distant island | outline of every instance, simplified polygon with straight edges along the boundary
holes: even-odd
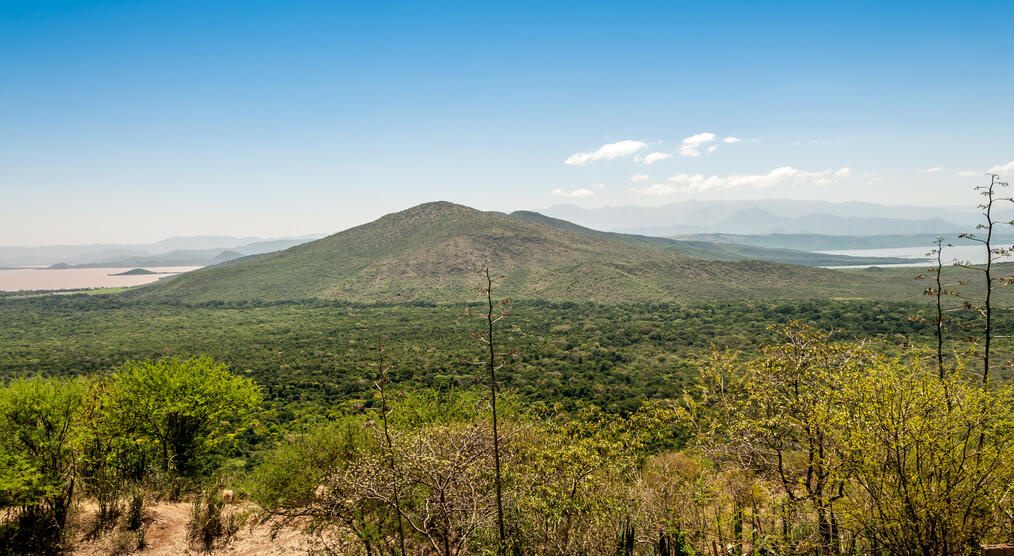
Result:
[[[167,272],[157,272],[142,268],[135,268],[119,273],[109,274],[109,276],[126,276],[141,275],[164,274],[171,274]]]

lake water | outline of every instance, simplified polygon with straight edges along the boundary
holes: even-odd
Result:
[[[144,267],[148,270],[161,273],[166,272],[173,274],[152,274],[117,276],[110,275],[131,270],[135,267],[117,268],[83,268],[50,270],[31,268],[0,270],[0,291],[47,290],[63,290],[93,288],[137,286],[157,281],[158,279],[201,268],[197,266],[186,266],[184,267]]]
[[[859,256],[894,257],[917,259],[925,258],[927,253],[932,250],[932,246],[925,247],[911,247],[823,251],[820,253]],[[945,266],[957,261],[965,261],[975,264],[983,264],[986,260],[985,248],[970,244],[950,247],[944,247],[942,254]],[[828,268],[866,268],[872,266],[880,266],[887,267],[900,266],[921,267],[928,266],[925,261],[914,261],[910,263],[906,263],[882,265],[858,265],[831,267]],[[1005,262],[1014,261],[1014,257],[1005,257],[998,260]],[[1003,247],[1007,244],[999,244],[995,247]]]

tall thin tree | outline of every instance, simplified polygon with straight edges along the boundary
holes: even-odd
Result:
[[[943,352],[943,315],[942,302],[943,286],[941,277],[942,275],[942,254],[944,243],[944,237],[939,237],[934,241],[935,249],[930,253],[934,255],[936,259],[935,274],[935,282],[936,286],[932,292],[935,297],[936,305],[936,313],[935,324],[937,343],[937,362],[939,377],[942,381],[944,379]]]
[[[1010,225],[1014,222],[997,220],[994,213],[995,206],[1001,202],[1014,202],[1011,197],[1000,195],[1000,190],[1008,186],[1007,182],[1001,181],[997,174],[990,174],[991,181],[989,185],[977,186],[976,190],[985,197],[985,201],[979,205],[986,223],[977,225],[977,229],[984,231],[985,237],[980,237],[973,233],[960,234],[960,237],[980,243],[984,247],[986,254],[985,264],[977,265],[967,262],[960,262],[955,265],[983,273],[985,285],[983,298],[963,296],[965,308],[979,313],[984,319],[982,340],[983,344],[982,358],[983,362],[982,383],[987,384],[990,370],[991,342],[993,335],[993,295],[994,291],[1011,283],[1011,278],[996,278],[993,273],[993,265],[996,260],[1011,253],[1012,247],[994,247],[994,232],[998,225]]]
[[[939,377],[943,381],[945,374],[943,359],[944,333],[944,325],[951,322],[946,313],[954,309],[944,309],[943,299],[944,295],[961,295],[956,291],[947,288],[964,285],[964,282],[944,283],[943,278],[943,253],[945,247],[952,247],[952,244],[945,243],[945,237],[938,237],[933,242],[934,248],[925,255],[934,259],[935,265],[926,271],[931,275],[919,274],[915,279],[926,279],[932,277],[935,283],[934,287],[926,288],[923,293],[928,296],[933,296],[935,301],[935,316],[933,320],[936,338],[936,357]],[[921,317],[916,317],[912,320],[926,321]]]
[[[378,336],[377,343],[374,347],[377,352],[378,379],[374,381],[374,385],[378,389],[381,401],[381,417],[384,436],[387,450],[387,463],[392,476],[393,499],[396,513],[401,556],[407,556],[401,503],[399,474],[395,460],[392,438],[389,427],[389,415],[390,411],[386,394],[386,385],[390,383],[388,372],[394,367],[386,362],[384,357],[386,350],[382,337]]]
[[[493,437],[494,479],[496,495],[497,517],[500,546],[499,551],[502,552],[506,547],[506,537],[503,513],[501,461],[497,406],[497,372],[506,364],[505,353],[497,353],[494,334],[496,323],[510,314],[507,307],[511,302],[507,298],[495,303],[493,293],[495,284],[505,277],[501,275],[492,275],[488,267],[478,270],[484,283],[476,289],[483,295],[487,311],[483,316],[485,320],[485,330],[472,332],[473,336],[485,344],[486,350],[486,359],[485,364],[488,374],[491,407],[492,433]],[[494,312],[497,304],[503,307],[499,312]],[[466,309],[467,315],[472,313]]]

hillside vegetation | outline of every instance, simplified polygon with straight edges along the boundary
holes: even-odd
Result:
[[[424,204],[318,240],[275,253],[188,273],[136,291],[144,299],[195,303],[213,301],[271,301],[317,299],[363,302],[456,302],[472,295],[468,280],[462,278],[486,264],[507,275],[501,289],[507,297],[556,301],[630,302],[729,299],[842,297],[913,298],[909,284],[899,286],[874,276],[756,261],[727,262],[705,260],[501,215],[491,214],[446,202]]]

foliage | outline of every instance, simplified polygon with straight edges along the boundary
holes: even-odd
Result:
[[[870,551],[884,551],[894,554],[948,554],[977,553],[979,539],[1007,536],[1011,507],[1009,492],[1014,479],[1014,392],[1008,387],[985,389],[969,380],[961,368],[941,379],[918,359],[880,361],[861,370],[843,373],[842,378],[849,388],[837,388],[829,393],[827,418],[836,457],[840,458],[846,484],[848,505],[843,508],[843,525],[866,539]]]
[[[447,395],[423,390],[402,396],[392,407],[390,435],[397,467],[392,471],[388,464],[386,440],[376,422],[351,416],[287,443],[268,456],[251,481],[256,500],[281,523],[310,519],[310,530],[339,553],[396,553],[396,511],[407,523],[409,553],[423,551],[444,554],[463,554],[486,550],[495,552],[500,544],[496,514],[494,478],[491,464],[493,445],[486,412],[489,404],[474,391]],[[525,553],[558,554],[607,554],[618,520],[630,511],[629,498],[623,491],[624,476],[631,474],[675,416],[672,408],[652,404],[628,417],[613,416],[589,405],[572,417],[553,412],[543,417],[518,415],[509,396],[504,401],[502,447],[504,507],[510,546]],[[398,485],[402,489],[400,503],[395,500]]]
[[[178,359],[128,362],[114,370],[109,378],[106,402],[103,406],[104,416],[119,436],[127,434],[136,439],[135,448],[142,453],[154,452],[164,470],[184,476],[193,476],[202,471],[202,458],[221,453],[231,441],[233,432],[241,428],[244,419],[260,401],[259,389],[251,380],[233,375],[227,371],[226,365],[217,363],[207,357],[186,360]]]
[[[258,428],[237,432],[237,441],[245,453],[256,449],[301,417],[313,420],[336,408],[371,402],[374,376],[363,363],[378,334],[388,337],[386,357],[394,367],[389,377],[398,386],[449,389],[474,384],[478,368],[461,362],[474,358],[474,347],[465,333],[471,328],[458,305],[363,305],[316,303],[209,305],[198,307],[134,304],[111,298],[57,296],[0,302],[0,376],[52,375],[67,376],[99,374],[128,360],[209,356],[261,385],[270,411],[261,415]],[[932,340],[932,325],[908,320],[922,305],[846,300],[604,305],[585,303],[514,302],[511,319],[500,337],[519,352],[498,376],[504,387],[527,401],[565,402],[571,408],[576,399],[591,402],[611,412],[630,412],[647,399],[677,398],[696,382],[696,360],[713,346],[755,352],[773,335],[765,326],[799,320],[817,328],[845,329],[845,336],[888,340],[877,349],[890,350],[903,343],[924,344]],[[1014,335],[1014,321],[1006,314],[996,322],[998,335]]]
[[[83,405],[88,384],[85,380],[37,379],[18,379],[0,387],[0,496],[0,506],[7,511],[7,517],[0,528],[0,540],[12,548],[31,551],[38,546],[50,550],[62,543],[66,523],[75,491],[82,439],[81,423],[88,408]]]
[[[704,370],[706,406],[689,397],[685,403],[698,428],[698,443],[718,461],[721,472],[741,483],[732,496],[733,542],[755,546],[767,535],[781,553],[836,553],[846,550],[900,554],[963,554],[977,552],[977,542],[1006,537],[1010,502],[1008,488],[1014,478],[1014,413],[1010,410],[1014,395],[1009,388],[983,389],[959,369],[941,379],[934,370],[925,369],[925,352],[906,352],[892,359],[872,352],[857,343],[834,341],[830,336],[797,324],[780,329],[784,341],[764,349],[762,357],[745,360],[732,354],[715,354]],[[704,482],[702,492],[715,505],[718,490]],[[692,530],[708,525],[692,519],[681,524]],[[722,537],[720,519],[707,532]],[[751,522],[749,540],[741,524],[746,518]]]
[[[0,504],[5,514],[0,525],[0,538],[11,551],[27,553],[53,552],[67,540],[68,520],[75,500],[83,495],[94,499],[99,509],[86,533],[92,540],[114,528],[122,516],[122,544],[136,545],[144,543],[143,514],[144,496],[137,484],[151,479],[152,469],[143,464],[148,455],[166,454],[158,446],[158,431],[173,430],[163,426],[175,418],[185,422],[187,429],[177,428],[176,434],[163,435],[168,452],[169,470],[159,461],[164,476],[176,477],[180,471],[213,470],[218,461],[210,457],[229,444],[230,432],[246,426],[249,409],[258,401],[258,391],[251,381],[227,373],[222,366],[207,358],[187,361],[174,360],[125,364],[106,379],[18,378],[0,387]],[[175,465],[186,460],[187,466]]]

